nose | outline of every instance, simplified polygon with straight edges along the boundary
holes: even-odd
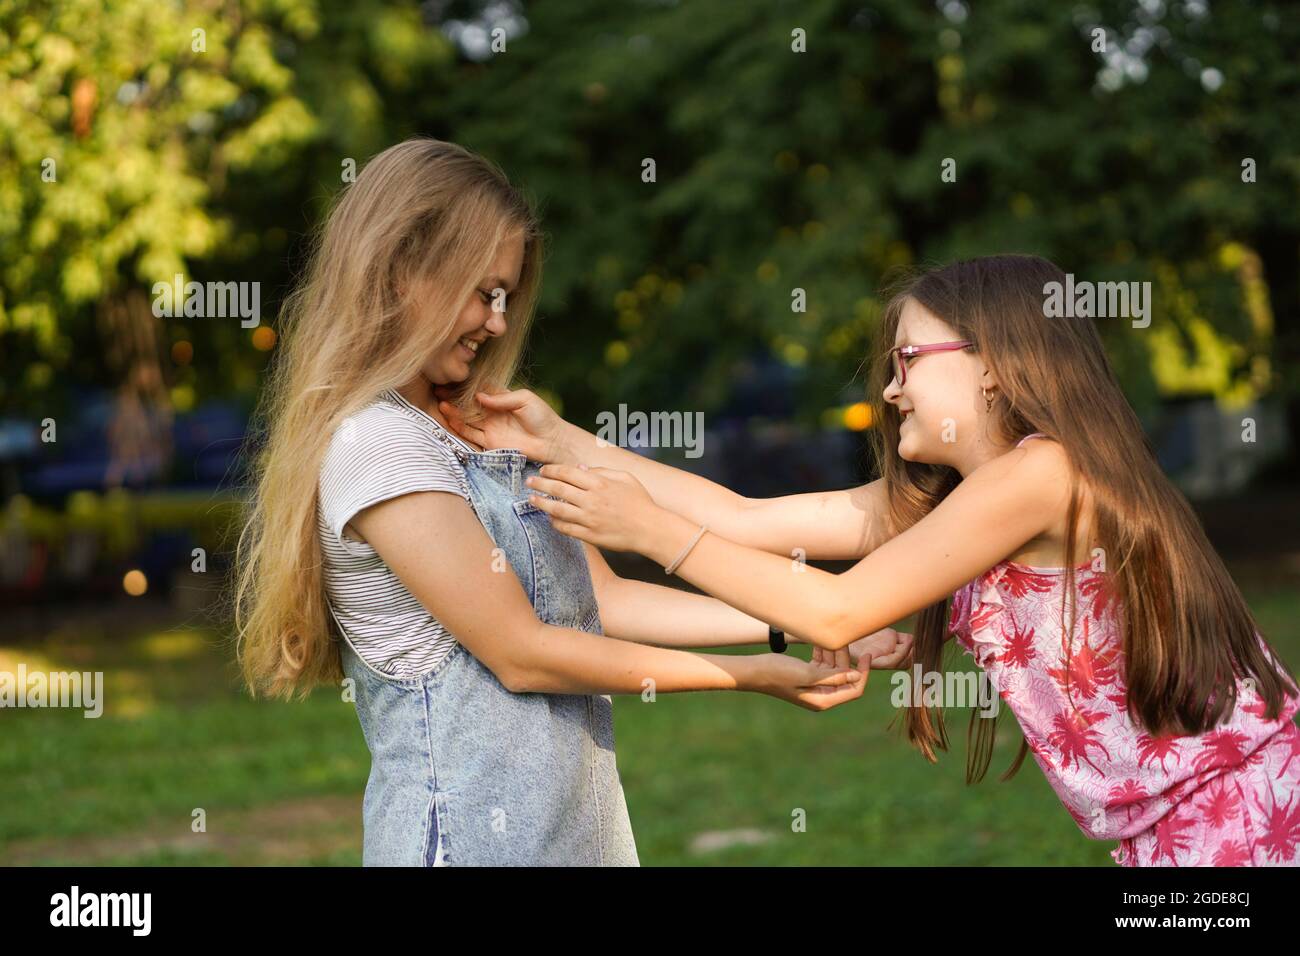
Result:
[[[490,309],[490,315],[484,327],[489,334],[493,336],[500,336],[505,334],[507,327],[505,313],[491,308]]]
[[[882,396],[885,401],[892,404],[896,404],[902,393],[901,387],[898,383],[898,378],[895,376],[890,379],[888,384],[883,391]]]

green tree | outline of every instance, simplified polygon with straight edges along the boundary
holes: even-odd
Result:
[[[67,405],[70,382],[116,386],[120,391],[112,436],[119,458],[165,455],[170,409],[191,405],[197,395],[252,395],[273,340],[270,327],[248,330],[237,321],[154,317],[152,287],[181,273],[186,279],[264,282],[263,308],[269,311],[286,276],[294,236],[309,227],[327,193],[320,183],[340,183],[348,167],[410,132],[401,122],[455,58],[451,43],[421,21],[418,8],[364,0],[268,0],[243,4],[199,0],[163,5],[144,0],[67,0],[53,4],[8,2],[0,5],[0,74],[5,88],[0,103],[0,254],[4,269],[0,297],[0,408],[52,411]]]
[[[553,241],[537,352],[537,374],[586,411],[624,398],[661,407],[718,401],[738,361],[758,350],[774,354],[804,371],[807,415],[834,401],[858,368],[879,314],[882,287],[899,268],[1000,251],[1043,253],[1080,277],[1153,281],[1155,312],[1150,330],[1101,322],[1134,403],[1149,407],[1159,392],[1208,391],[1226,397],[1257,396],[1284,383],[1270,359],[1276,347],[1292,358],[1296,341],[1273,342],[1273,310],[1284,327],[1300,325],[1297,128],[1294,122],[1300,20],[1278,4],[1247,2],[1064,5],[1005,0],[982,2],[778,2],[613,5],[581,0],[529,6],[529,32],[487,63],[462,70],[448,107],[459,139],[494,156],[540,195]],[[642,182],[642,161],[656,160],[657,182]],[[1246,157],[1256,159],[1257,182],[1242,182]],[[807,312],[791,311],[796,287],[807,293]],[[946,159],[955,163],[955,182],[940,176]]]

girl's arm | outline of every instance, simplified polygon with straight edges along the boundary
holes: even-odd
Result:
[[[712,597],[671,587],[620,577],[613,572],[595,547],[585,545],[604,633],[607,637],[660,647],[689,648],[753,645],[768,645],[768,625]],[[786,641],[798,641],[791,635],[786,635]]]
[[[1069,461],[1056,443],[1039,442],[1000,455],[975,469],[924,519],[875,550],[848,571],[836,575],[739,545],[714,534],[704,534],[676,571],[681,577],[725,602],[826,649],[838,650],[945,597],[1049,528],[1068,503]],[[698,532],[698,524],[657,506],[633,477],[624,473],[548,465],[529,485],[560,500],[534,496],[533,503],[550,514],[557,530],[613,550],[637,550],[665,566],[675,560]]]
[[[768,642],[767,624],[712,597],[643,581],[622,578],[615,574],[597,548],[584,543],[605,634],[618,639],[663,647],[686,648],[756,645],[766,646]],[[850,661],[870,657],[872,669],[894,669],[905,661],[911,651],[911,635],[901,635],[889,628],[850,644],[851,657],[843,651],[838,659],[829,653],[825,662],[833,666],[847,666]],[[795,635],[785,634],[788,643],[808,643]]]
[[[446,492],[417,492],[382,501],[354,515],[349,525],[370,544],[414,596],[512,692],[640,694],[648,678],[659,693],[699,690],[748,690],[771,694],[816,711],[861,696],[865,675],[774,654],[746,656],[700,655],[615,641],[576,630],[547,625],[538,619],[516,575],[495,571],[494,542],[461,498]]]
[[[601,441],[578,427],[565,422],[563,454],[569,462],[626,471],[640,481],[657,504],[736,543],[790,558],[799,553],[810,559],[841,560],[861,558],[888,540],[886,485],[880,480],[850,489],[805,493],[762,499],[747,498],[705,478]]]
[[[793,495],[767,499],[749,499],[709,480],[605,442],[560,418],[539,396],[526,389],[495,394],[479,394],[480,403],[487,411],[487,417],[474,425],[467,423],[457,406],[445,401],[439,405],[450,426],[464,437],[488,448],[516,448],[535,461],[563,464],[579,464],[627,471],[642,483],[656,503],[739,544],[785,556],[832,560],[861,558],[889,539],[885,487],[881,480],[851,489]]]

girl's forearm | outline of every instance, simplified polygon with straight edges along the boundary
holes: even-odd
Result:
[[[636,477],[659,505],[700,523],[707,524],[733,540],[744,533],[743,515],[749,500],[723,486],[695,474],[653,460],[611,443],[600,441],[592,434],[571,423],[566,423],[560,443],[568,463],[582,464],[625,471]],[[762,547],[758,542],[748,542],[753,546]]]
[[[617,578],[610,582],[600,596],[602,625],[607,636],[654,646],[680,648],[767,645],[769,631],[766,623],[709,596],[636,580]],[[786,635],[787,642],[799,641],[792,635]]]
[[[709,690],[754,690],[758,670],[753,656],[695,654],[622,641],[538,622],[537,627],[517,646],[505,684],[513,692],[588,694],[639,694],[650,687],[657,693]]]
[[[557,448],[563,464],[579,464],[625,471],[637,478],[657,504],[711,530],[733,542],[793,559],[800,558],[840,560],[860,558],[889,540],[888,503],[883,480],[855,488],[788,495],[752,500],[705,478],[653,460],[612,444],[598,441],[595,436],[566,421],[561,430]]]
[[[893,618],[879,620],[850,600],[838,576],[807,565],[794,565],[784,558],[747,548],[714,534],[705,534],[695,545],[675,572],[693,585],[756,618],[767,621],[788,633],[801,633],[808,643],[835,650],[845,647],[857,637],[887,626]],[[645,538],[641,553],[666,567],[696,535],[698,525],[680,515],[659,511]]]

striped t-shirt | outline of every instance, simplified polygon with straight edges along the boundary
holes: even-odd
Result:
[[[353,516],[371,505],[412,492],[443,491],[470,499],[465,471],[452,450],[453,445],[472,452],[472,448],[395,391],[386,391],[368,406],[346,419],[332,436],[319,475],[318,529],[323,552],[323,571],[326,596],[337,626],[360,657],[372,667],[399,680],[417,677],[435,667],[455,646],[455,639],[407,589],[370,545],[344,535],[343,528]]]

